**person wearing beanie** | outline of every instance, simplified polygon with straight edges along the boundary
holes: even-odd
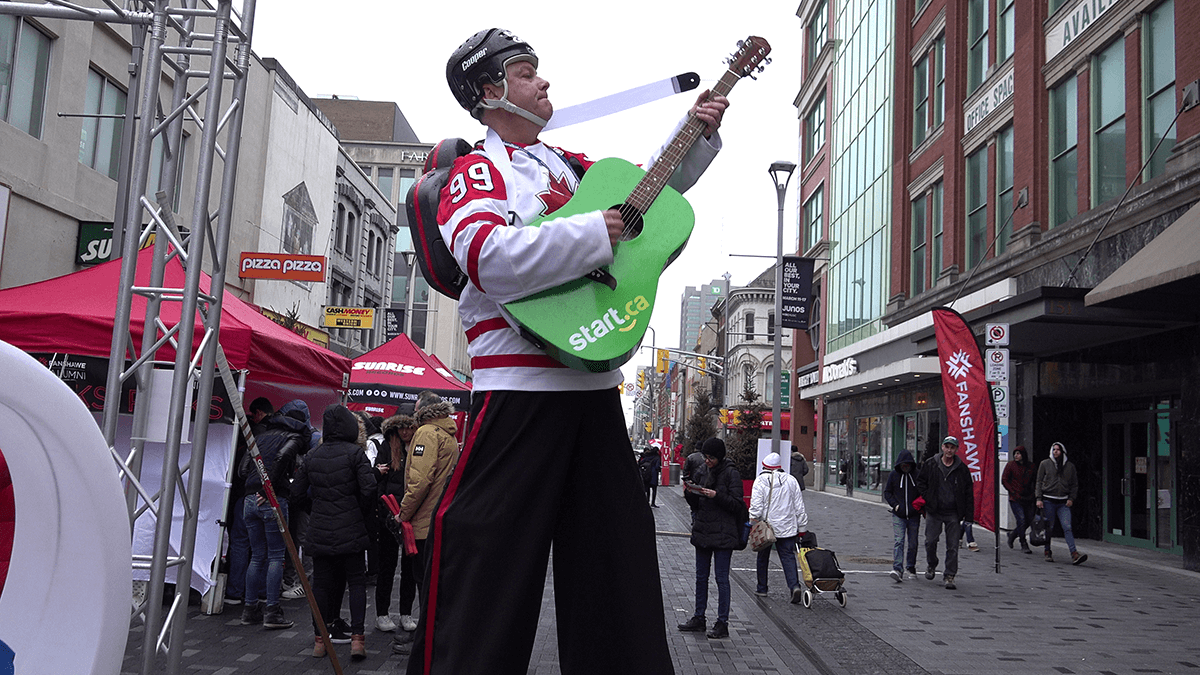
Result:
[[[722,440],[714,437],[705,441],[701,450],[705,458],[705,467],[696,483],[698,487],[689,490],[685,497],[694,511],[691,541],[696,550],[696,592],[695,611],[692,617],[678,626],[679,630],[687,632],[703,632],[707,626],[706,615],[710,569],[715,568],[715,576],[718,593],[718,618],[706,635],[712,639],[727,638],[730,601],[729,575],[733,550],[744,548],[742,533],[746,521],[747,513],[740,474],[726,458],[726,447]]]
[[[1053,562],[1050,536],[1056,517],[1061,525],[1071,556],[1073,565],[1079,565],[1087,560],[1087,555],[1077,552],[1073,534],[1071,508],[1078,495],[1078,478],[1074,464],[1068,460],[1064,445],[1060,442],[1054,442],[1051,447],[1051,456],[1041,462],[1038,469],[1035,488],[1036,506],[1042,510],[1043,516],[1047,522],[1044,558],[1046,562]]]
[[[798,578],[796,554],[798,536],[807,531],[808,522],[801,490],[794,476],[782,470],[780,454],[772,452],[764,458],[761,471],[753,483],[749,515],[752,523],[763,520],[769,523],[776,537],[775,548],[788,586],[790,599],[793,604],[801,602],[803,587]],[[768,594],[768,568],[770,556],[770,548],[757,552],[757,584],[756,595],[764,596]]]
[[[1023,445],[1019,445],[1013,451],[1012,460],[1008,462],[1003,472],[1001,481],[1008,494],[1009,505],[1014,517],[1014,526],[1008,534],[1008,546],[1014,549],[1014,541],[1020,540],[1022,552],[1028,554],[1033,553],[1027,543],[1025,532],[1033,519],[1035,470],[1028,456],[1028,452]]]

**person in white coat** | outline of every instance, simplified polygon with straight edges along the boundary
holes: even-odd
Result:
[[[795,478],[781,469],[781,457],[776,453],[770,453],[764,458],[761,473],[757,476],[753,485],[749,513],[752,523],[765,519],[774,531],[776,538],[775,546],[791,596],[791,603],[800,603],[803,589],[798,577],[796,556],[798,536],[807,532],[808,521],[801,490]],[[757,554],[757,595],[767,596],[767,572],[771,549],[767,548]]]

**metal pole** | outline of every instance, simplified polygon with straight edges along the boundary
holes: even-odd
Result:
[[[183,419],[191,411],[185,409],[186,394],[192,383],[192,367],[191,358],[194,341],[196,313],[199,307],[199,285],[209,223],[208,208],[218,133],[218,121],[221,117],[221,97],[227,48],[228,22],[231,9],[229,0],[218,4],[198,163],[197,184],[192,210],[192,224],[188,247],[188,260],[175,357],[168,421],[167,441],[164,450],[164,466],[154,541],[155,554],[151,565],[145,614],[147,628],[143,641],[143,675],[153,673],[159,638],[158,628],[162,611],[162,599],[167,561],[162,552],[170,551],[170,537],[173,521],[175,490],[178,477],[165,467],[177,466],[181,449]],[[169,619],[171,626],[163,626],[163,633],[170,632],[173,638],[167,646],[167,672],[176,672],[182,652],[182,627],[186,618],[186,597],[181,608],[177,594]],[[190,580],[191,559],[184,559],[178,570],[177,586]],[[211,392],[212,365],[206,367]],[[212,290],[219,298],[224,289],[216,288]],[[217,336],[211,333],[207,338],[212,342]],[[200,400],[201,406],[207,406],[208,401]],[[194,447],[193,452],[204,452]],[[213,320],[219,322],[219,313]]]
[[[731,365],[728,355],[729,337],[729,322],[730,288],[731,275],[728,271],[721,276],[725,280],[724,296],[724,314],[723,329],[719,336],[721,340],[722,376],[722,394],[721,399],[722,407],[729,409],[728,384],[728,371]]]
[[[650,437],[653,438],[657,430],[659,415],[659,402],[657,392],[658,379],[657,366],[649,373],[650,381],[649,385],[651,394],[651,402],[650,413],[651,426]],[[657,364],[656,334],[652,326],[648,326],[647,329],[651,335],[651,352],[655,364]]]
[[[774,303],[775,323],[773,327],[774,353],[774,371],[772,381],[772,451],[780,454],[781,438],[781,377],[783,368],[782,353],[782,330],[781,326],[782,300],[783,213],[787,186],[795,167],[795,163],[780,161],[772,164],[769,171],[776,189],[778,210],[777,251],[776,258]]]
[[[414,280],[417,267],[415,259],[416,251],[406,251],[402,253],[407,267],[405,319],[404,333],[411,339],[413,306],[413,293],[415,285]]]

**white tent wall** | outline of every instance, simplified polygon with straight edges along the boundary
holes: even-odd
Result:
[[[210,423],[208,433],[204,478],[200,497],[195,548],[190,587],[204,594],[216,583],[213,563],[225,550],[227,539],[222,525],[230,484],[227,479],[237,443],[237,427],[228,424]],[[322,425],[322,414],[325,407],[340,402],[341,395],[339,391],[322,387],[253,381],[246,383],[243,395],[243,408],[259,396],[266,396],[277,410],[290,400],[301,399],[309,406],[312,426],[319,430]],[[160,489],[164,444],[147,442],[145,446],[141,483],[152,495]],[[135,522],[133,537],[133,554],[148,555],[153,551],[155,516],[147,510]],[[178,555],[184,509],[178,491],[173,514],[174,523],[171,536],[171,555]],[[129,448],[132,416],[119,416],[116,448]],[[179,462],[182,467],[190,462],[191,442],[181,446]],[[133,580],[149,580],[149,570],[133,570]],[[166,580],[171,583],[178,583],[177,568],[167,569]]]
[[[195,549],[189,585],[203,594],[214,584],[212,561],[219,555],[222,541],[222,528],[219,524],[228,493],[226,478],[236,442],[236,428],[228,424],[213,423],[209,425],[203,482],[199,502]],[[162,466],[165,444],[146,441],[140,481],[150,495],[158,492],[161,484]],[[153,551],[156,516],[147,509],[134,523],[133,538],[133,554],[150,556]],[[177,491],[173,515],[173,523],[170,541],[170,556],[178,555],[184,512],[182,498]],[[115,442],[115,448],[129,448],[133,416],[122,415],[118,419],[118,427]],[[191,458],[192,444],[187,441],[180,449],[179,464],[186,467]],[[149,581],[149,570],[134,569],[132,580]],[[167,568],[166,576],[167,582],[178,583],[178,567]],[[102,421],[97,414],[97,424]]]

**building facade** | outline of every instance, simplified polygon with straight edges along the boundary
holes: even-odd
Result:
[[[315,99],[315,104],[335,122],[343,148],[397,211],[398,228],[394,243],[388,253],[391,279],[391,295],[384,300],[385,339],[405,332],[424,350],[439,357],[456,376],[465,381],[469,380],[471,372],[466,340],[457,316],[457,301],[431,291],[417,264],[405,209],[406,193],[422,172],[425,160],[434,145],[420,142],[398,106],[394,102],[364,101],[352,98],[334,97]]]
[[[747,286],[731,288],[727,300],[722,297],[710,312],[721,321],[720,328],[725,343],[722,388],[729,393],[722,406],[731,409],[743,405],[742,393],[748,390],[757,394],[761,403],[766,406],[765,419],[770,420],[772,407],[776,397],[780,397],[781,418],[781,437],[788,440],[791,436],[791,412],[790,407],[792,379],[792,330],[783,330],[781,334],[783,364],[776,364],[774,353],[777,326],[774,307],[774,265],[761,274]],[[778,368],[782,368],[783,376],[779,392],[772,385]]]
[[[704,324],[711,320],[711,310],[724,293],[724,279],[711,280],[708,284],[695,287],[687,286],[681,297],[679,348],[688,351],[697,351],[696,347],[699,343]]]
[[[0,287],[10,287],[66,274],[109,259],[124,154],[132,140],[123,131],[122,118],[129,102],[128,71],[133,46],[129,26],[0,15],[0,60],[8,66],[0,71]],[[243,251],[329,256],[339,193],[339,144],[334,127],[275,59],[251,57],[236,186],[226,269],[237,270]],[[230,272],[225,288],[274,318],[291,321],[312,340],[329,346],[329,336],[320,326],[329,283],[249,279]],[[197,158],[189,140],[201,134],[197,122],[185,114],[178,148],[155,140],[145,197],[154,203],[157,191],[174,186],[167,197],[174,221],[185,229],[193,220]],[[372,237],[384,236],[390,248],[395,226],[395,210],[369,184],[366,198],[375,202]],[[355,286],[386,299],[390,293],[390,279],[376,273],[373,285],[359,276],[366,267],[353,267],[347,271]],[[159,110],[171,110],[172,69],[164,70]],[[350,247],[370,249],[369,229],[359,230]],[[84,5],[106,7],[99,0]],[[202,95],[194,109],[204,109]]]
[[[808,0],[801,3],[796,14],[802,23],[805,48],[802,85],[794,102],[800,121],[800,172],[797,203],[799,230],[798,254],[815,259],[813,301],[806,339],[796,339],[796,388],[820,382],[826,355],[875,336],[883,327],[881,320],[886,306],[886,271],[892,263],[889,243],[892,161],[895,3],[876,0],[853,3]],[[793,420],[794,437],[802,451],[808,450],[814,484],[854,485],[856,479],[839,468],[847,462],[839,444],[830,445],[820,430],[825,416],[823,397],[802,396],[807,412]]]
[[[1200,297],[1200,256],[1192,243],[1200,239],[1200,151],[1200,48],[1188,40],[1200,22],[1179,0],[1037,0],[1033,2],[914,0],[896,5],[894,150],[886,305],[878,334],[824,353],[821,366],[833,376],[804,389],[801,395],[822,400],[827,453],[850,459],[845,470],[857,488],[870,491],[855,473],[865,457],[886,468],[902,447],[920,456],[935,448],[946,419],[929,309],[949,305],[961,313],[980,337],[988,324],[1008,325],[1010,363],[1007,384],[1008,418],[1000,418],[1001,470],[1011,447],[1024,444],[1041,461],[1054,441],[1063,442],[1079,470],[1081,488],[1075,511],[1075,535],[1182,556],[1187,567],[1200,567],[1200,443],[1197,439],[1200,320],[1193,298]]]

